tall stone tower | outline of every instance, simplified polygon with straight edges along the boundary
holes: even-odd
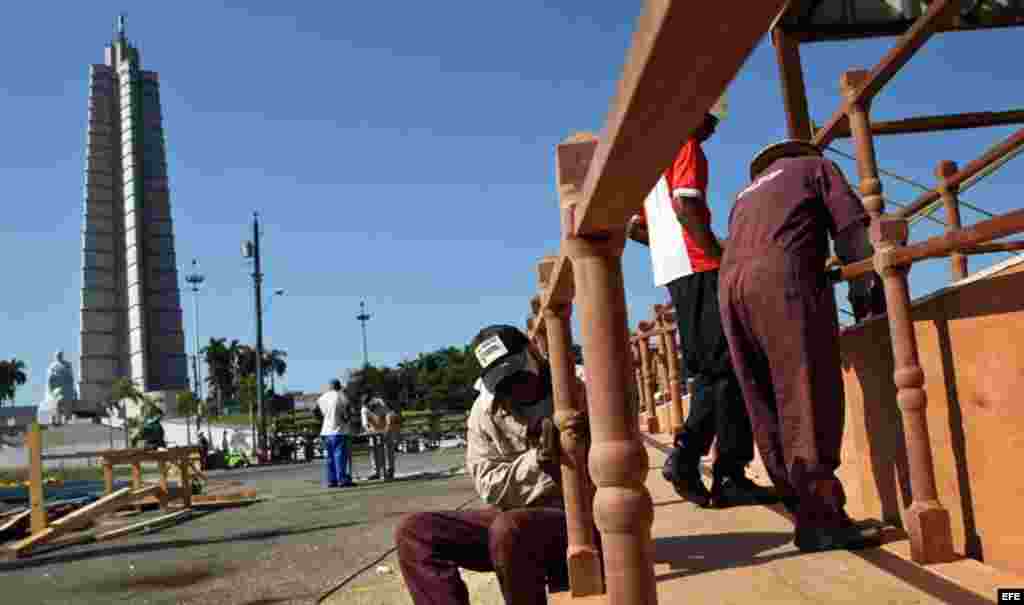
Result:
[[[129,377],[143,391],[161,397],[168,412],[174,402],[169,393],[188,389],[188,374],[172,227],[158,79],[157,72],[141,70],[140,52],[126,40],[123,15],[113,41],[106,48],[104,64],[92,64],[90,70],[83,238],[83,282],[81,316],[81,367],[79,389],[82,411],[97,411],[110,399],[111,385],[116,378]]]

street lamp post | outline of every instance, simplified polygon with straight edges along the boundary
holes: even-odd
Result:
[[[364,368],[368,366],[368,353],[367,342],[366,323],[371,318],[370,314],[366,312],[365,305],[365,301],[360,302],[360,312],[355,318],[360,321],[362,329],[362,339],[364,363]]]
[[[199,288],[205,280],[205,276],[199,272],[199,266],[197,260],[193,258],[192,265],[192,272],[185,277],[186,282],[190,284],[190,288],[193,294],[194,312],[194,335],[195,345],[193,358],[194,389],[196,400],[203,403],[202,384],[199,361],[200,349],[199,322],[199,313],[198,296]],[[200,429],[200,419],[197,408],[197,433]]]
[[[261,452],[266,452],[265,433],[266,429],[263,400],[263,372],[262,368],[263,350],[262,305],[262,280],[260,248],[259,215],[257,211],[253,213],[253,238],[244,248],[246,257],[252,257],[254,261],[254,270],[252,274],[254,287],[254,294],[256,329],[256,401],[258,420],[258,426],[254,439]]]

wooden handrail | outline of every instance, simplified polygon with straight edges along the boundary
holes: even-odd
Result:
[[[842,125],[848,124],[847,115],[851,106],[863,103],[869,103],[877,94],[955,11],[959,4],[957,0],[936,0],[930,4],[927,12],[915,21],[909,30],[901,36],[896,44],[871,71],[852,99],[847,99],[837,110],[822,129],[815,134],[811,142],[819,147],[824,147],[835,139]]]
[[[958,187],[973,176],[1018,148],[1024,145],[1024,127],[1006,139],[986,151],[983,155],[969,163],[945,181],[948,187]],[[894,213],[898,218],[909,218],[940,199],[940,193],[937,188],[923,194],[907,206]]]
[[[1011,110],[998,112],[978,112],[908,118],[894,121],[874,122],[870,124],[871,132],[873,136],[919,133],[978,128],[1024,123],[1024,110]],[[846,138],[851,136],[848,124],[842,123],[836,126],[834,138]]]
[[[916,244],[894,248],[890,254],[892,265],[905,266],[920,260],[943,257],[955,251],[978,254],[991,252],[1024,249],[1024,245],[1020,242],[989,244],[994,240],[1024,232],[1024,210],[1016,210],[976,224],[970,227],[933,237]],[[845,265],[831,273],[836,280],[847,281],[859,277],[875,269],[873,257]]]

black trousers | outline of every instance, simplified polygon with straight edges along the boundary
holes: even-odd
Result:
[[[718,439],[718,453],[714,469],[716,477],[742,475],[744,469],[753,459],[753,433],[742,391],[732,366],[728,343],[722,327],[718,293],[718,270],[686,275],[667,284],[675,310],[680,333],[683,376],[693,379],[689,410],[680,437],[688,456],[698,458],[707,454],[716,435]]]

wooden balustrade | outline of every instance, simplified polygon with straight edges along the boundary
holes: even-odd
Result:
[[[676,152],[680,132],[690,132],[717,98],[769,24],[788,3],[783,0],[742,4],[727,2],[696,5],[668,0],[649,0],[640,19],[602,139],[585,134],[558,145],[557,168],[563,235],[561,255],[538,269],[546,275],[530,327],[531,337],[545,332],[550,354],[563,355],[551,349],[568,320],[562,309],[573,301],[579,306],[588,371],[587,389],[592,437],[589,465],[595,485],[594,516],[603,538],[608,602],[616,605],[656,603],[650,537],[653,509],[644,484],[648,463],[635,419],[628,417],[629,380],[639,366],[639,398],[652,411],[651,387],[656,375],[648,340],[655,326],[641,324],[641,332],[629,344],[621,267],[624,224],[638,210],[666,161]],[[907,440],[913,499],[909,516],[914,559],[928,562],[946,559],[949,552],[949,516],[938,502],[928,446],[923,377],[907,312],[906,265],[927,255],[980,249],[998,234],[1024,231],[1024,213],[949,233],[919,245],[906,246],[906,223],[884,215],[868,110],[872,99],[934,32],[943,29],[959,4],[953,0],[936,0],[872,71],[844,75],[845,102],[812,141],[822,147],[848,131],[855,141],[860,182],[876,248],[875,258],[838,271],[843,278],[875,269],[883,276],[896,361],[895,379]],[[794,57],[794,42],[773,31],[780,57]],[[790,132],[804,139],[808,121],[798,116],[790,121]],[[667,362],[672,357],[669,331],[657,330]],[[942,185],[952,193],[964,171],[944,178]],[[728,24],[729,36],[702,27],[704,23]],[[893,124],[894,132],[934,123]],[[801,98],[790,96],[786,107],[800,107]],[[670,366],[666,392],[675,393]],[[972,117],[959,119],[961,125],[978,122]],[[799,82],[796,72],[788,73],[790,83]]]
[[[962,227],[959,208],[958,191],[958,185],[947,184],[949,179],[957,173],[957,165],[951,161],[941,161],[935,173],[939,180],[938,188],[943,202],[946,215],[947,232],[959,231]],[[967,277],[968,269],[966,256],[959,252],[953,252],[950,256],[952,280],[956,281]]]
[[[562,487],[566,510],[568,538],[567,558],[571,593],[576,597],[603,593],[604,587],[600,552],[597,546],[593,514],[594,486],[587,471],[588,443],[586,438],[572,429],[573,421],[578,415],[586,412],[578,392],[573,360],[570,316],[572,310],[571,295],[555,301],[544,310],[547,346],[551,370],[556,424],[559,428],[562,451]]]
[[[656,370],[654,366],[653,353],[651,349],[648,336],[638,336],[634,339],[639,353],[641,366],[643,399],[647,404],[647,432],[653,434],[658,433],[660,429],[656,409],[656,401],[654,395],[656,391]],[[649,329],[649,324],[640,321],[640,330]]]
[[[855,144],[861,194],[865,209],[871,218],[871,237],[875,247],[874,266],[883,280],[895,362],[894,379],[897,389],[897,399],[901,410],[910,470],[912,501],[906,516],[913,560],[920,563],[936,563],[953,559],[952,537],[949,513],[938,500],[926,414],[927,399],[924,389],[924,375],[919,362],[916,338],[909,314],[910,304],[906,268],[891,263],[892,251],[906,243],[908,233],[906,219],[883,216],[883,196],[877,169],[869,120],[870,99],[857,94],[869,77],[866,71],[849,71],[844,74],[841,83],[847,102],[848,119]]]
[[[660,341],[666,361],[667,386],[669,393],[668,400],[670,407],[670,433],[674,435],[681,431],[684,420],[682,405],[682,389],[679,354],[676,344],[676,329],[674,325],[669,324],[665,315],[668,308],[664,305],[655,304],[654,309],[655,324],[660,330]]]

